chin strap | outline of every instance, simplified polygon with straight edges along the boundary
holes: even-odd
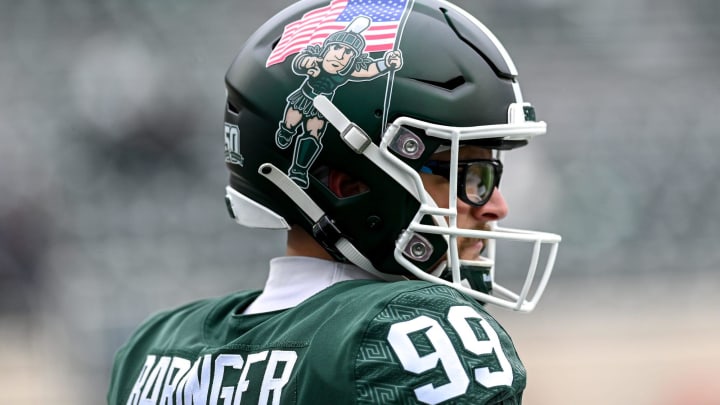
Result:
[[[356,247],[346,239],[335,225],[333,220],[327,216],[321,208],[291,179],[282,171],[270,163],[264,163],[259,168],[258,172],[286,194],[313,223],[313,236],[327,250],[337,258],[344,258],[369,273],[381,279],[388,281],[395,281],[405,279],[407,277],[383,273],[376,269],[368,258],[363,255]]]

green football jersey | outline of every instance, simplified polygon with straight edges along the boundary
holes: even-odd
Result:
[[[334,284],[293,308],[263,314],[241,315],[242,311],[261,291],[239,292],[222,298],[203,300],[155,316],[145,322],[116,355],[108,397],[109,404],[221,404],[225,405],[266,404],[519,404],[526,381],[525,370],[507,333],[477,302],[449,287],[418,281],[384,282],[369,280],[353,280]]]

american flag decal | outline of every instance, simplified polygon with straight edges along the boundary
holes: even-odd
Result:
[[[266,67],[283,62],[289,56],[297,53],[310,44],[321,44],[332,33],[344,30],[352,20],[359,16],[368,17],[372,22],[370,26],[363,34],[366,41],[365,53],[391,50],[395,48],[395,43],[403,16],[410,0],[332,0],[328,6],[313,10],[304,14],[302,18],[287,25],[284,29],[281,39],[266,61]]]

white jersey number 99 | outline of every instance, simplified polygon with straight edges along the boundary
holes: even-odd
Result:
[[[440,367],[444,370],[449,382],[440,386],[429,384],[418,387],[414,391],[419,401],[430,404],[435,404],[465,394],[470,383],[470,378],[464,370],[463,365],[448,335],[437,321],[427,316],[423,315],[410,320],[393,324],[388,335],[388,341],[407,371],[418,374]],[[510,386],[513,380],[512,368],[502,349],[497,333],[476,310],[468,306],[454,306],[449,309],[447,320],[460,338],[465,349],[476,355],[495,354],[501,370],[491,372],[488,367],[480,367],[473,370],[475,381],[485,387]],[[432,345],[434,352],[420,356],[409,335],[419,332],[423,333]],[[481,327],[488,339],[479,341],[471,326],[472,321]]]

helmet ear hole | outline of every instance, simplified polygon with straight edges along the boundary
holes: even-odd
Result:
[[[346,173],[335,169],[330,169],[328,175],[328,187],[332,193],[341,198],[351,197],[369,191],[369,187],[363,182],[355,179]]]

